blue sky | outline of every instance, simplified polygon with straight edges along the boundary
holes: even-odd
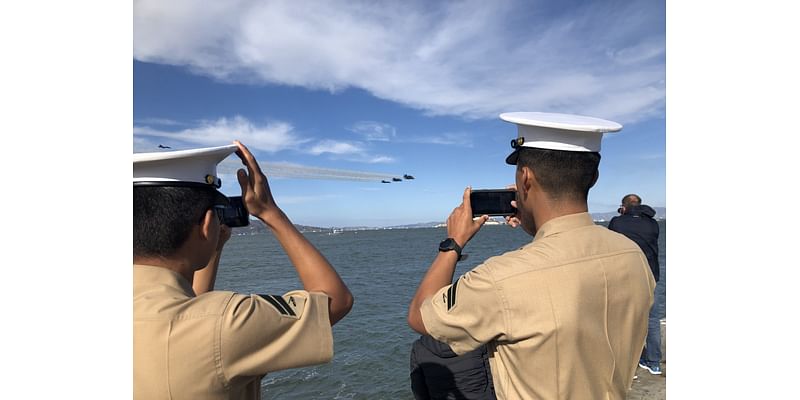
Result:
[[[514,167],[504,163],[517,127],[497,118],[501,112],[531,111],[574,113],[614,120],[625,126],[621,132],[604,136],[599,182],[589,194],[590,212],[614,211],[623,195],[635,191],[651,206],[666,206],[665,138],[665,4],[645,1],[565,2],[474,2],[316,2],[213,2],[197,8],[191,1],[146,1],[134,2],[134,81],[133,151],[156,151],[159,143],[176,149],[222,145],[238,139],[250,147],[266,169],[277,201],[295,223],[324,226],[380,226],[444,220],[459,202],[464,187],[499,188],[513,182]],[[232,196],[240,193],[234,177],[223,175],[223,192]],[[299,175],[337,172],[340,179],[304,179]],[[383,184],[379,178],[411,174],[417,179]],[[228,173],[238,166],[232,159],[219,169]]]

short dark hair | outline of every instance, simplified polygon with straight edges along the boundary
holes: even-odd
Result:
[[[637,206],[641,205],[641,199],[638,195],[634,194],[629,194],[625,196],[624,196],[622,200],[622,205],[626,207],[630,207]]]
[[[595,184],[601,155],[596,152],[565,151],[525,147],[521,149],[517,162],[518,168],[527,167],[533,171],[539,184],[552,200],[572,200],[587,201],[589,189]]]
[[[214,205],[217,194],[212,190],[190,187],[134,186],[133,191],[133,250],[134,256],[156,256],[167,257],[173,255],[188,239],[192,226],[200,223],[206,211]]]

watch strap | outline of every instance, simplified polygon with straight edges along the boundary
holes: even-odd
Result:
[[[439,251],[451,251],[451,250],[455,251],[458,257],[458,261],[462,259],[462,250],[463,250],[453,238],[447,238],[441,242],[439,247]],[[450,246],[444,247],[446,242],[449,242]]]
[[[454,239],[453,242],[454,250],[458,256],[459,261],[461,259],[462,251],[463,250]]]

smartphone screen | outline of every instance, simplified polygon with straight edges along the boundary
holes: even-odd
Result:
[[[240,227],[249,225],[249,214],[242,200],[241,196],[229,197],[229,204],[223,212],[224,224],[230,227]]]
[[[509,216],[516,214],[516,209],[511,205],[511,201],[515,199],[516,190],[510,189],[490,189],[486,190],[482,189],[480,190],[473,190],[470,197],[473,214],[473,216],[487,215],[502,216]]]

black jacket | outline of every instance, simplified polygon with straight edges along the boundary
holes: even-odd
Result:
[[[658,258],[658,239],[660,232],[658,224],[653,218],[656,212],[650,206],[644,205],[639,205],[627,210],[625,214],[612,218],[608,226],[609,229],[622,234],[632,240],[640,247],[647,259],[655,280],[658,281],[660,273]]]
[[[456,355],[448,345],[438,341],[427,335],[423,335],[413,343],[411,355],[411,381],[412,391],[416,400],[437,400],[441,399],[454,400],[458,399],[495,400],[495,396],[486,347],[482,346],[475,350],[460,356]]]

